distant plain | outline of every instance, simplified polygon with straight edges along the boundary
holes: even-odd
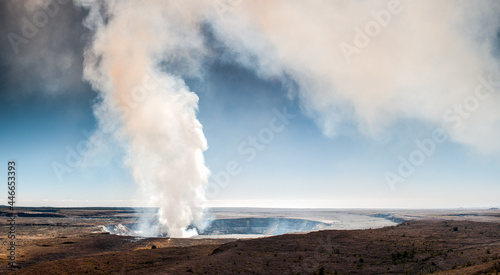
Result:
[[[213,208],[207,216],[218,225],[199,236],[190,238],[146,237],[111,234],[105,230],[120,224],[127,226],[140,222],[139,217],[154,216],[155,209],[111,208],[37,208],[22,207],[18,209],[16,248],[20,274],[43,274],[87,273],[102,274],[111,272],[142,273],[217,273],[221,274],[262,272],[292,274],[311,274],[317,272],[364,274],[374,272],[388,273],[446,271],[464,274],[466,269],[489,270],[500,269],[498,261],[500,252],[500,209],[397,210],[393,209],[274,209],[252,208]],[[0,273],[14,271],[7,266],[7,235],[3,234],[0,239],[4,248],[0,253]],[[227,234],[227,228],[238,228],[254,234]],[[292,231],[307,231],[315,226],[320,232],[306,233],[295,233]],[[8,215],[8,208],[4,207],[0,209],[2,216]],[[2,232],[8,232],[6,221],[2,221]],[[262,237],[257,239],[248,239],[244,237]],[[244,251],[231,251],[244,247]],[[291,233],[280,236],[280,232]]]

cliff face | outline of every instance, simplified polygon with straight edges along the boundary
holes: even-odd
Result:
[[[252,234],[273,235],[277,235],[296,232],[305,232],[324,229],[331,225],[321,222],[301,219],[281,218],[239,218],[237,219],[226,219],[214,220],[210,225],[210,226],[201,232],[202,235],[241,234]]]

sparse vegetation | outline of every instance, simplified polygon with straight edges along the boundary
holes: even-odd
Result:
[[[496,262],[495,264],[494,262],[493,268],[495,272],[500,272],[500,262]]]
[[[404,263],[405,263],[408,261],[413,259],[415,255],[415,250],[409,250],[411,251],[405,250],[401,252],[398,251],[391,254],[391,256],[393,263],[399,262]]]
[[[464,269],[479,270],[478,274],[493,274],[500,271],[500,264],[498,260],[499,245],[498,224],[450,220],[445,222],[441,221],[417,221],[401,226],[377,229],[346,231],[328,231],[278,236],[258,239],[233,241],[225,240],[191,239],[143,239],[131,242],[129,237],[106,234],[92,234],[83,227],[78,227],[78,237],[68,231],[64,231],[64,239],[72,244],[63,244],[62,238],[51,238],[43,237],[30,243],[24,243],[23,250],[28,260],[45,257],[46,264],[35,265],[19,270],[18,274],[55,274],[54,270],[64,268],[69,273],[91,273],[118,274],[133,271],[152,274],[162,270],[168,270],[173,273],[215,274],[234,273],[283,274],[346,274],[350,273],[377,274],[391,273],[396,274],[412,274],[437,272],[454,269],[460,273]],[[58,260],[62,250],[66,253],[63,259]],[[77,270],[78,266],[85,266],[85,270]],[[455,227],[459,233],[453,234]]]

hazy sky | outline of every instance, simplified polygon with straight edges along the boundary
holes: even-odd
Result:
[[[473,207],[500,206],[500,136],[499,85],[488,86],[488,81],[500,81],[498,70],[498,5],[493,1],[462,2],[444,1],[431,9],[422,3],[411,7],[408,1],[400,1],[400,11],[391,13],[391,21],[370,38],[370,44],[356,47],[356,36],[383,10],[388,10],[391,2],[342,1],[332,5],[317,1],[267,3],[241,1],[204,1],[199,9],[212,9],[213,19],[207,13],[186,7],[188,17],[202,17],[193,21],[197,32],[185,39],[203,40],[198,44],[177,39],[175,47],[160,50],[161,55],[176,51],[168,58],[159,58],[157,66],[164,72],[183,79],[187,88],[199,97],[197,117],[202,126],[209,148],[204,152],[205,164],[211,172],[205,192],[210,206],[289,207],[391,207],[400,208]],[[84,52],[96,36],[84,24],[89,10],[63,1],[47,6],[44,1],[2,1],[0,9],[1,38],[0,51],[0,154],[5,166],[8,159],[17,159],[19,169],[18,206],[147,206],[149,198],[140,193],[127,160],[129,151],[109,133],[99,134],[102,117],[95,113],[102,99],[101,94],[83,78]],[[159,115],[149,122],[168,129],[167,121]],[[231,21],[232,28],[223,30],[221,17]],[[41,11],[45,13],[47,21],[34,25]],[[124,59],[120,69],[133,70]],[[166,33],[166,42],[173,34],[170,28]],[[33,24],[29,37],[23,34]],[[6,204],[6,193],[0,204]],[[196,62],[189,63],[194,53]]]

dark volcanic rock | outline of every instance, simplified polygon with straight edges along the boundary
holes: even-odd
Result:
[[[219,245],[206,245],[120,251],[77,258],[75,257],[38,264],[18,271],[19,274],[56,274],[64,267],[63,272],[73,274],[98,273],[107,274],[114,273],[137,274],[318,274],[422,274],[437,272],[444,274],[486,274],[500,271],[500,223],[494,223],[463,221],[422,221],[409,222],[393,227],[363,230],[329,230],[300,234],[288,234],[264,238],[234,241]],[[188,243],[190,239],[176,239]],[[459,231],[453,231],[456,226]]]

